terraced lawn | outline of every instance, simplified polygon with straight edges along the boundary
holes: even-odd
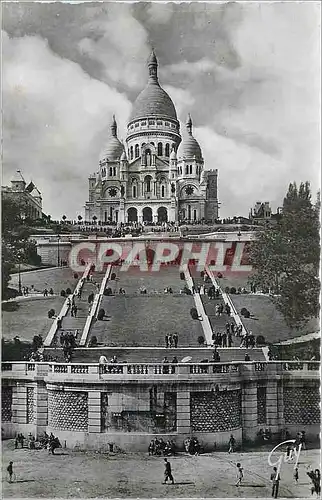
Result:
[[[185,281],[180,280],[179,266],[168,266],[166,267],[161,267],[159,271],[154,271],[152,270],[144,272],[140,271],[140,269],[134,267],[130,267],[128,271],[123,271],[118,267],[113,267],[112,272],[117,275],[117,280],[115,283],[114,289],[118,291],[120,287],[124,288],[128,295],[139,294],[140,287],[145,287],[147,291],[147,294],[156,293],[163,294],[166,287],[171,287],[174,293],[179,293],[185,284]],[[113,289],[113,281],[111,281],[110,285]]]
[[[70,288],[73,292],[78,280],[73,277],[73,271],[66,267],[58,269],[57,268],[21,273],[21,280],[22,286],[29,287],[29,290],[32,284],[35,290],[42,293],[45,288],[49,289],[53,288],[54,293],[59,294],[63,289]],[[18,289],[18,281],[19,279],[18,274],[14,274],[11,278],[9,286]],[[80,278],[82,276],[78,273]]]
[[[64,298],[59,296],[54,296],[52,297],[35,299],[31,298],[19,300],[16,301],[19,306],[17,310],[12,312],[2,311],[2,336],[7,340],[12,339],[16,336],[20,336],[20,340],[25,340],[29,341],[33,339],[34,335],[41,334],[45,340],[53,320],[49,319],[47,315],[49,309],[53,308],[58,314],[63,304]]]
[[[68,268],[52,269],[40,270],[21,273],[21,278],[22,286],[29,286],[29,290],[32,284],[36,292],[42,292],[45,288],[49,289],[52,288],[57,295],[45,298],[41,295],[37,297],[30,296],[16,299],[18,305],[18,309],[12,312],[2,311],[2,332],[4,339],[10,339],[19,336],[21,340],[32,340],[35,334],[41,334],[45,339],[52,323],[47,314],[49,309],[53,308],[58,314],[64,302],[64,298],[60,296],[60,291],[64,289],[69,288],[73,291],[78,281],[73,275],[74,273]],[[11,277],[10,286],[18,290],[18,275],[16,274]]]
[[[242,318],[244,324],[247,329],[252,331],[255,336],[259,335],[263,335],[267,341],[272,343],[282,341],[316,331],[320,328],[317,320],[312,320],[304,327],[298,330],[289,328],[286,324],[282,316],[277,310],[270,297],[262,295],[257,295],[251,294],[249,295],[230,295],[236,308],[239,313],[243,307],[247,308],[253,316],[250,319]]]
[[[227,273],[223,273],[223,277],[219,278],[215,276],[218,283],[224,292],[226,287],[230,287],[228,288],[235,287],[237,291],[239,287],[242,288],[244,287],[247,291],[250,291],[250,286],[248,280],[251,274],[247,275],[244,273],[234,273],[231,272]]]
[[[117,295],[103,298],[101,305],[108,316],[105,321],[97,321],[91,329],[89,337],[95,335],[100,343],[109,346],[165,346],[165,334],[177,332],[180,340],[180,345],[189,346],[198,346],[198,336],[203,335],[202,327],[199,320],[191,320],[190,309],[195,306],[193,296],[181,295],[164,295]]]

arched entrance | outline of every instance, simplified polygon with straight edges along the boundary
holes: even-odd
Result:
[[[157,213],[158,217],[158,222],[160,223],[169,221],[168,220],[167,207],[159,207]]]
[[[128,222],[138,222],[138,220],[137,209],[134,207],[132,207],[127,210],[128,220]]]
[[[152,222],[153,218],[152,217],[152,209],[149,207],[145,207],[143,210],[142,214],[143,216],[143,222]]]

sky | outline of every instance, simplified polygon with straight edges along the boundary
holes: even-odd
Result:
[[[188,112],[192,117],[194,134],[202,149],[206,169],[218,168],[218,186],[221,217],[247,214],[256,201],[269,201],[274,211],[281,204],[290,182],[310,181],[314,195],[320,187],[320,2],[235,3],[164,3],[152,2],[60,3],[6,2],[2,4],[2,63],[3,163],[2,184],[8,185],[16,170],[21,170],[28,183],[31,178],[43,194],[43,211],[58,219],[65,215],[70,219],[84,214],[84,205],[88,198],[88,176],[98,170],[99,154],[108,140],[112,115],[116,115],[119,139],[126,139],[126,126],[134,100],[147,83],[146,61],[153,46],[158,59],[160,83],[173,100],[183,129]]]

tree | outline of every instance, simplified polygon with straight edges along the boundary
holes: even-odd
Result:
[[[78,217],[78,221],[80,224],[83,218],[81,215],[78,215],[77,219]]]
[[[287,324],[293,328],[299,328],[313,317],[318,317],[319,311],[319,294],[320,286],[318,274],[319,268],[320,243],[319,238],[319,213],[320,207],[319,198],[315,206],[311,200],[311,192],[309,182],[300,183],[299,189],[295,183],[290,184],[288,191],[284,199],[282,215],[273,227],[268,226],[257,233],[255,241],[251,245],[249,259],[255,271],[250,281],[257,286],[270,289],[275,295],[274,300],[278,310],[282,313]]]
[[[39,265],[41,261],[40,257],[37,253],[36,244],[29,239],[31,232],[31,228],[27,225],[27,221],[21,217],[21,211],[18,203],[11,198],[2,198],[2,282],[2,295],[4,299],[9,297],[9,286],[10,274],[14,269],[18,262]]]
[[[67,218],[66,215],[63,215],[62,218],[63,222],[65,222]]]

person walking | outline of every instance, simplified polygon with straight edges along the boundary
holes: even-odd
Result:
[[[165,458],[164,461],[165,467],[164,476],[164,480],[163,484],[166,484],[168,479],[171,480],[171,483],[174,484],[174,479],[172,474],[171,465],[169,461]]]
[[[240,486],[244,476],[243,472],[243,468],[242,468],[240,463],[239,462],[236,464],[237,468],[237,481],[235,486]]]
[[[230,435],[229,444],[229,448],[228,452],[229,454],[235,451],[235,439],[233,435],[233,434]]]
[[[167,333],[165,336],[165,342],[166,348],[169,348],[169,336]]]
[[[298,467],[296,467],[294,473],[294,479],[297,485],[299,477]]]
[[[277,498],[278,497],[279,485],[280,479],[280,475],[277,471],[277,469],[275,466],[271,475],[272,487],[272,496],[273,498]]]
[[[177,348],[178,344],[178,334],[176,331],[173,335],[173,337],[174,347]]]
[[[9,483],[12,483],[13,473],[13,463],[14,462],[10,461],[8,466],[7,469],[8,474],[9,478]]]

